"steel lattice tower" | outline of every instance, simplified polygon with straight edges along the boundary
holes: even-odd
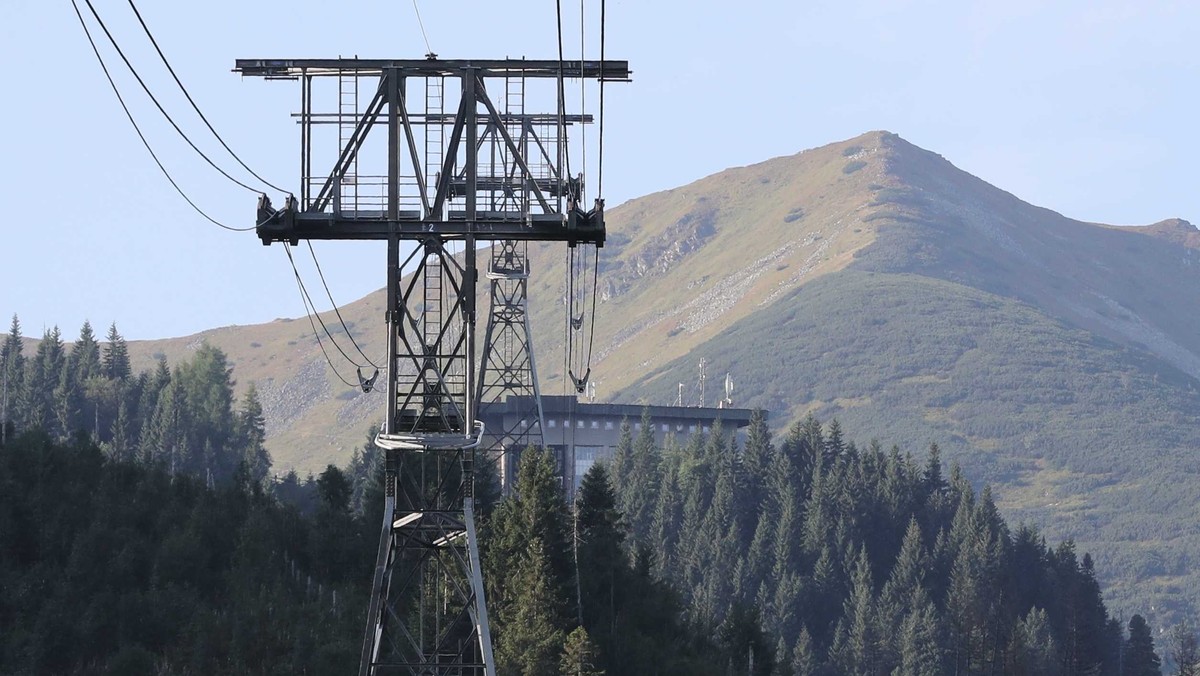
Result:
[[[499,451],[504,461],[514,457],[509,451],[518,451],[530,445],[541,446],[544,421],[527,307],[529,270],[528,242],[513,240],[493,242],[487,277],[490,284],[490,303],[479,381],[480,416],[501,422],[502,428],[487,430],[485,447]],[[529,145],[537,141],[539,131],[524,122],[526,83],[525,78],[507,78],[505,84],[505,111],[522,122],[510,131],[522,156],[528,157]],[[498,158],[505,175],[511,175],[518,170],[513,153],[504,148]],[[502,415],[507,406],[521,406],[520,410],[509,416]],[[530,168],[536,174],[548,176],[548,170],[536,165]],[[489,415],[499,409],[500,415]]]
[[[501,429],[488,430],[485,435],[487,447],[502,451],[519,450],[531,445],[541,447],[544,417],[542,409],[527,307],[529,269],[526,243],[513,240],[504,240],[494,244],[487,276],[490,283],[490,308],[484,342],[484,352],[479,381],[480,415],[484,416],[493,408],[520,406],[524,408],[509,416],[499,415],[486,416],[491,420],[513,420]]]
[[[630,69],[625,61],[438,60],[238,60],[235,71],[244,75],[301,82],[301,191],[276,210],[265,196],[259,200],[257,232],[264,244],[310,239],[387,241],[387,400],[383,431],[375,441],[386,453],[386,499],[359,674],[494,675],[494,666],[473,514],[474,457],[485,433],[478,421],[481,398],[520,386],[537,389],[525,308],[527,264],[527,241],[604,244],[603,206],[585,211],[580,203],[581,183],[565,173],[568,126],[590,122],[589,115],[564,115],[562,78],[628,82]],[[494,243],[488,273],[492,300],[485,354],[501,356],[488,367],[476,359],[476,248],[481,241]],[[557,113],[525,114],[525,86],[544,82]],[[331,170],[313,172],[314,148],[321,147],[323,134],[339,148]],[[318,113],[311,101],[323,82],[336,94],[337,109]],[[490,97],[488,83],[505,82],[503,113]],[[519,81],[521,112],[514,112],[512,82]]]

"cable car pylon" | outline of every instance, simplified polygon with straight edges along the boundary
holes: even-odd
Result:
[[[565,114],[561,78],[627,82],[631,74],[626,61],[446,60],[431,58],[418,60],[358,59],[239,59],[234,70],[242,75],[300,82],[301,190],[277,208],[264,197],[259,202],[256,232],[265,245],[304,240],[380,240],[387,245],[387,324],[386,405],[383,428],[375,443],[385,452],[385,503],[359,672],[362,676],[404,675],[494,676],[495,670],[474,518],[474,457],[489,433],[478,421],[485,373],[476,348],[477,245],[491,242],[495,254],[536,241],[602,245],[606,236],[602,207],[585,212],[579,205],[580,183],[563,168],[568,128],[592,122],[590,114]],[[555,113],[516,112],[503,85],[517,79],[534,89],[540,84]],[[313,158],[322,134],[337,124],[338,156]],[[323,91],[333,100],[329,110],[314,109],[314,95]],[[490,95],[505,90],[506,104],[498,107]],[[349,90],[362,101],[347,101]],[[315,172],[314,160],[327,162]]]

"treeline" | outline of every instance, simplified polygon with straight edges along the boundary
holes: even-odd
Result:
[[[1033,527],[1008,528],[986,488],[979,496],[956,465],[945,478],[936,445],[922,464],[900,450],[846,443],[836,421],[826,429],[811,418],[793,427],[777,446],[761,416],[754,417],[744,448],[735,448],[720,430],[657,448],[647,419],[636,436],[626,423],[611,469],[597,465],[588,472],[571,511],[563,502],[548,454],[526,452],[515,492],[496,510],[488,540],[489,605],[494,608],[499,674],[529,676],[590,673],[631,674],[675,673],[798,676],[846,674],[917,676],[945,674],[1158,674],[1161,668],[1150,630],[1141,616],[1131,618],[1129,632],[1105,609],[1090,556],[1079,558],[1071,541],[1050,548]]]
[[[692,622],[720,638],[735,674],[1143,674],[1158,666],[1143,618],[1133,617],[1131,637],[1104,606],[1090,555],[1079,558],[1070,540],[1051,549],[1032,526],[1007,527],[986,487],[979,496],[956,464],[945,478],[936,444],[922,463],[895,447],[885,451],[876,441],[861,449],[846,441],[836,420],[825,429],[811,417],[793,426],[779,445],[774,443],[763,418],[755,415],[740,451],[720,432],[657,449],[646,420],[636,438],[626,424],[613,464],[619,507],[626,516],[632,538],[650,546],[660,576],[678,585]]]
[[[836,420],[824,428],[811,418],[796,425],[776,444],[761,416],[755,417],[740,448],[720,429],[657,447],[647,419],[638,432],[624,424],[615,458],[588,471],[573,503],[567,504],[551,454],[531,448],[522,455],[515,491],[502,500],[488,462],[475,465],[484,569],[500,676],[691,674],[728,676],[1011,674],[1147,676],[1161,672],[1149,626],[1136,614],[1126,628],[1105,609],[1091,559],[1068,541],[1051,548],[1034,528],[1006,526],[986,488],[978,495],[957,465],[945,477],[936,445],[922,462],[896,448],[848,443]],[[0,673],[246,673],[343,673],[356,665],[382,506],[382,455],[368,442],[344,472],[331,466],[316,480],[268,482],[262,411],[252,387],[235,411],[231,371],[221,351],[203,344],[188,361],[133,375],[124,342],[114,326],[102,345],[86,324],[69,350],[56,329],[46,333],[34,355],[24,355],[16,318],[0,353],[6,392],[0,470]],[[1194,634],[1183,630],[1170,651],[1182,668],[1199,662]]]
[[[332,467],[310,484],[316,501],[311,517],[279,501],[246,475],[212,486],[204,479],[169,472],[166,464],[114,459],[85,438],[62,445],[40,432],[29,432],[0,446],[0,674],[109,674],[127,676],[210,674],[345,674],[357,664],[377,531],[351,510],[352,482],[340,471]]]
[[[76,341],[67,349],[57,327],[45,331],[34,355],[25,355],[19,321],[15,315],[0,352],[0,379],[4,380],[0,411],[5,436],[13,436],[23,430],[40,430],[61,442],[83,434],[116,460],[134,459],[166,467],[172,473],[184,473],[218,483],[232,478],[239,468],[259,483],[269,475],[271,460],[264,446],[265,434],[262,406],[252,383],[234,411],[232,370],[224,353],[204,342],[190,359],[172,367],[161,357],[154,370],[133,374],[126,342],[113,324],[103,345],[98,341],[89,322],[85,322]]]
[[[515,489],[484,522],[484,572],[498,674],[505,676],[596,676],[600,674],[722,674],[724,669],[713,667],[720,654],[706,635],[689,624],[679,597],[666,582],[656,578],[648,549],[630,551],[623,520],[616,506],[616,497],[604,465],[596,465],[586,474],[572,510],[566,502],[557,473],[557,463],[549,452],[531,448],[522,453]]]

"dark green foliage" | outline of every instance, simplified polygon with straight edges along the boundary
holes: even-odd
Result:
[[[1122,676],[1161,676],[1161,660],[1155,650],[1153,637],[1151,631],[1144,618],[1140,615],[1134,614],[1129,623],[1129,635],[1125,645]]]
[[[130,377],[132,372],[126,341],[118,331],[115,321],[110,327],[106,340],[102,368],[104,377],[114,380],[124,380]]]
[[[0,406],[13,434],[26,430],[42,430],[58,441],[67,441],[82,433],[118,461],[135,458],[165,466],[168,471],[202,477],[206,482],[223,483],[241,472],[251,482],[261,484],[270,473],[271,459],[265,448],[265,421],[256,388],[251,383],[236,413],[234,409],[232,371],[224,352],[206,343],[173,369],[162,359],[153,373],[131,374],[128,349],[115,324],[110,327],[103,349],[96,339],[90,323],[85,322],[75,343],[68,350],[57,327],[45,332],[32,359],[22,354],[19,322],[16,316],[0,351],[7,396]]]
[[[21,402],[24,389],[25,360],[19,318],[14,314],[10,330],[0,348],[0,439],[6,439],[15,433],[17,427],[14,419],[20,419],[18,403]]]
[[[717,675],[715,647],[683,622],[683,608],[671,589],[652,577],[653,557],[645,547],[626,552],[627,530],[605,465],[594,465],[585,476],[571,513],[562,495],[550,452],[528,448],[522,455],[513,494],[501,502],[490,519],[483,545],[489,609],[493,616],[493,635],[500,675],[546,673],[553,665],[576,674],[583,653],[594,669],[610,676],[689,673]],[[568,634],[566,652],[575,668],[571,672],[559,660],[565,634],[582,626],[591,645],[583,646],[577,633]],[[562,564],[555,566],[554,556],[562,556]],[[547,548],[546,541],[562,544]]]
[[[1123,653],[1120,627],[1106,613],[1091,556],[1078,557],[1070,540],[1051,550],[1032,527],[1007,528],[986,486],[978,493],[957,464],[944,476],[937,446],[923,460],[874,442],[858,447],[836,421],[825,428],[811,415],[792,426],[777,447],[761,416],[756,416],[740,449],[721,428],[658,448],[645,419],[636,435],[625,425],[612,470],[596,464],[568,506],[551,452],[526,449],[512,495],[499,501],[493,464],[483,457],[473,466],[486,584],[501,675],[601,671],[608,674],[904,674],[1118,674],[1123,655],[1142,654],[1150,632],[1134,628]],[[17,321],[4,343],[4,373],[14,384],[14,427],[46,431],[0,447],[0,627],[0,672],[263,673],[269,663],[288,673],[342,673],[355,661],[378,527],[383,456],[369,441],[345,470],[330,466],[317,479],[290,474],[263,491],[270,460],[265,452],[262,407],[252,387],[235,409],[230,366],[221,351],[203,345],[188,362],[133,376],[121,369],[120,340],[114,326],[103,358],[87,326],[69,352],[51,330],[31,358],[21,354]],[[396,460],[408,478],[456,481],[463,467],[407,453]],[[1196,640],[1180,633],[1171,652],[1185,665]],[[82,430],[80,441],[67,450],[53,444]]]
[[[627,419],[622,421],[617,444],[612,461],[612,478],[615,485],[629,486],[630,490],[622,491],[618,505],[625,517],[625,521],[632,534],[640,540],[648,540],[656,526],[660,478],[659,455],[654,446],[653,427],[647,411],[643,411],[636,440],[632,433],[632,427]]]
[[[1035,676],[1050,675],[1060,673],[1060,656],[1050,629],[1045,610],[1038,608],[1032,608],[1025,616],[1018,619],[1011,636],[1008,660],[1014,673]]]
[[[373,540],[354,535],[362,530],[355,525],[339,543],[327,543],[331,529],[274,501],[255,487],[233,482],[213,490],[201,480],[169,475],[164,469],[108,459],[96,446],[84,442],[62,447],[41,433],[29,433],[0,447],[0,628],[0,674],[68,673],[125,674],[194,673],[249,674],[281,673],[342,674],[355,668],[366,599],[361,581],[368,578]],[[345,584],[326,572],[341,569]]]
[[[628,574],[629,564],[624,550],[625,528],[615,504],[615,495],[604,464],[595,464],[586,473],[577,494],[575,507],[576,549],[575,559],[579,592],[579,615],[584,627],[592,627],[591,634],[605,656],[615,653],[617,639],[616,612],[620,595],[624,594],[624,579]]]
[[[1152,622],[1193,615],[1200,600],[1200,574],[1190,560],[1200,548],[1200,491],[1196,482],[1177,480],[1194,472],[1194,449],[1200,446],[1200,387],[1193,378],[1137,347],[1121,345],[1037,311],[1038,304],[963,286],[928,262],[924,247],[895,257],[901,267],[920,259],[922,269],[943,279],[888,271],[865,272],[859,266],[822,276],[721,331],[702,347],[710,372],[734,371],[745,398],[738,404],[770,410],[780,448],[792,450],[792,431],[778,428],[811,411],[826,420],[836,416],[852,438],[883,437],[914,453],[937,439],[946,480],[951,459],[968,463],[973,482],[995,484],[1011,521],[1037,523],[1054,542],[1071,536],[1092,552],[1109,603],[1123,608],[1155,608]],[[615,401],[673,401],[676,383],[694,378],[696,355],[686,355],[649,371],[613,397]],[[937,238],[921,240],[944,253],[961,252],[967,230],[941,222]],[[1179,321],[1196,321],[1189,313],[1171,312],[1172,303],[1159,303],[1156,313],[1180,315]],[[1142,234],[1105,232],[1104,238],[1150,240]],[[1106,297],[1117,298],[1115,277],[1105,273]],[[1191,340],[1200,332],[1180,329],[1171,340]],[[931,546],[938,530],[921,518]],[[1117,313],[1100,320],[1123,326]],[[1061,308],[1060,294],[1043,299]],[[1127,298],[1126,307],[1146,307]],[[1016,279],[1009,289],[1025,288]]]
[[[581,626],[572,631],[567,637],[563,647],[563,652],[560,662],[560,675],[565,676],[604,676],[605,672],[597,666],[596,648],[585,629]]]
[[[516,484],[512,496],[500,504],[491,520],[485,558],[485,573],[491,587],[488,598],[498,628],[515,618],[516,591],[521,588],[516,580],[533,540],[540,542],[538,553],[545,561],[550,577],[547,583],[551,597],[560,600],[552,621],[555,626],[560,626],[576,614],[571,528],[569,513],[552,453],[541,449],[528,448],[521,455]]]
[[[1021,526],[1014,535],[1002,519],[987,487],[977,493],[958,464],[944,478],[936,445],[923,462],[874,442],[862,448],[846,441],[840,424],[823,429],[811,416],[792,427],[777,449],[763,429],[752,424],[744,450],[731,447],[718,431],[660,450],[661,485],[654,527],[644,544],[654,548],[663,578],[680,589],[694,627],[715,639],[729,673],[747,674],[752,653],[755,672],[782,674],[1101,674],[1118,673],[1122,637],[1106,613],[1090,556],[1078,561],[1071,541],[1051,551],[1036,530]],[[618,504],[624,503],[628,485],[619,485]]]
[[[517,561],[512,581],[513,593],[505,607],[503,631],[499,633],[495,651],[498,673],[525,676],[556,676],[563,644],[560,599],[551,587],[552,578],[550,566],[541,540],[536,537],[529,541],[526,550]]]
[[[234,434],[237,441],[242,446],[240,461],[244,466],[250,480],[259,485],[267,479],[271,466],[271,456],[265,447],[266,433],[262,406],[259,400],[256,386],[251,382],[244,397],[241,408],[236,415]]]

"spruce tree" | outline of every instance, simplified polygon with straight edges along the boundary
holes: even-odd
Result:
[[[655,497],[659,491],[661,480],[660,458],[655,444],[652,424],[648,408],[643,411],[640,430],[633,443],[630,459],[630,470],[625,478],[630,489],[624,492],[625,499],[622,504],[622,510],[629,526],[631,535],[635,540],[644,541],[649,537],[653,522],[656,501]]]
[[[132,373],[126,340],[119,334],[115,321],[110,326],[106,339],[102,367],[105,376],[114,380],[127,380]]]
[[[1161,676],[1161,660],[1155,651],[1153,635],[1145,619],[1140,614],[1134,614],[1129,623],[1129,636],[1125,643],[1122,676]]]
[[[831,481],[823,459],[818,455],[811,472],[811,488],[804,507],[804,520],[802,542],[803,551],[812,560],[829,542],[829,537],[833,528],[832,515],[833,506]]]
[[[793,676],[816,676],[819,672],[819,662],[811,636],[806,626],[802,626],[792,653],[791,667]]]
[[[235,431],[241,447],[240,463],[243,463],[251,481],[255,484],[261,484],[269,474],[271,466],[271,457],[265,446],[265,422],[262,406],[254,383],[250,383],[244,397],[235,421]]]
[[[879,669],[879,637],[874,594],[869,561],[865,546],[859,550],[852,581],[851,595],[846,599],[842,619],[845,630],[845,637],[840,652],[833,656],[843,673],[852,674],[875,674]]]
[[[612,476],[615,486],[627,486],[634,468],[633,456],[633,445],[632,426],[627,418],[623,418],[619,428],[618,442],[614,450],[611,462],[612,466]],[[624,491],[620,498],[625,499]]]
[[[0,443],[7,439],[17,428],[15,421],[22,418],[19,402],[24,400],[25,361],[19,318],[14,313],[10,329],[0,350]]]
[[[546,562],[549,572],[547,583],[554,598],[575,600],[575,595],[571,532],[568,511],[552,453],[544,449],[529,447],[521,454],[513,495],[498,507],[491,518],[491,538],[485,557],[485,577],[491,586],[488,593],[489,605],[496,605],[498,630],[503,632],[505,620],[514,616],[505,610],[520,595],[519,561],[527,552],[530,542],[539,541],[539,554]],[[557,626],[576,615],[572,601],[570,613],[558,606],[564,614],[553,619]]]
[[[746,441],[742,454],[747,480],[746,491],[749,504],[748,508],[755,521],[761,516],[767,500],[767,486],[771,465],[774,459],[774,450],[771,446],[771,437],[764,413],[758,408],[752,412],[749,425],[746,430]]]
[[[591,640],[587,631],[584,627],[577,627],[566,637],[560,662],[560,675],[565,676],[604,676],[606,672],[599,667],[599,663],[596,646]]]
[[[986,599],[981,588],[983,577],[980,549],[982,544],[976,542],[965,542],[959,549],[952,568],[944,610],[950,626],[950,650],[954,669],[959,672],[970,671],[984,649],[981,643],[983,629]]]
[[[79,337],[72,347],[70,355],[74,378],[77,383],[82,383],[92,377],[101,375],[101,366],[100,349],[90,322],[85,320],[81,328]]]
[[[943,477],[942,473],[940,453],[940,448],[935,442],[930,445],[926,466],[922,478],[922,486],[926,496],[931,496],[935,494],[939,494],[947,490],[948,485]]]
[[[67,364],[60,333],[57,327],[44,332],[34,358],[27,362],[25,384],[22,393],[24,401],[20,404],[25,417],[23,427],[27,429],[42,429],[53,436],[64,436],[65,432],[60,428],[55,427],[56,394],[65,394],[66,390],[59,387]]]
[[[669,573],[677,572],[675,551],[678,541],[682,518],[682,508],[679,498],[678,474],[673,466],[663,473],[661,486],[656,502],[651,535],[647,544],[656,555],[657,572],[665,576]]]
[[[536,537],[531,540],[516,562],[512,599],[505,609],[502,625],[503,631],[498,634],[495,654],[499,675],[504,676],[558,676],[563,643],[560,596],[554,592],[551,569],[542,541]]]
[[[941,647],[938,640],[939,628],[937,612],[928,595],[922,587],[917,586],[910,597],[911,606],[900,624],[897,638],[898,654],[897,666],[891,673],[895,676],[938,676],[944,672]]]
[[[617,613],[628,563],[623,549],[624,531],[620,514],[617,510],[614,491],[604,464],[594,464],[584,476],[576,498],[577,556],[577,576],[580,592],[580,612],[583,622],[602,649],[602,654],[611,654],[615,647]]]
[[[1060,658],[1048,619],[1048,614],[1044,609],[1032,607],[1024,617],[1018,618],[1011,634],[1008,660],[1011,672],[1033,676],[1050,676],[1060,673]]]
[[[927,560],[924,553],[920,529],[914,516],[906,530],[900,552],[888,578],[881,591],[879,603],[880,618],[886,627],[901,627],[908,617],[917,608],[913,596],[919,592],[927,596],[922,584],[927,565]],[[891,639],[893,659],[904,652],[904,648],[900,643],[903,634],[893,633]],[[914,634],[910,639],[914,641],[918,640]]]
[[[70,427],[91,430],[94,439],[98,441],[101,436],[100,411],[102,406],[111,406],[110,400],[115,398],[115,394],[108,391],[108,380],[103,376],[99,346],[89,321],[85,321],[81,328],[79,337],[72,347],[69,358],[71,387],[71,408],[77,416],[82,416],[71,422]]]
[[[846,449],[841,426],[838,420],[835,418],[829,423],[824,443],[824,449],[826,456],[832,459],[838,458]]]
[[[111,441],[110,445],[112,456],[119,461],[131,460],[132,450],[132,440],[127,402],[123,399],[119,402],[117,412],[111,432]]]

